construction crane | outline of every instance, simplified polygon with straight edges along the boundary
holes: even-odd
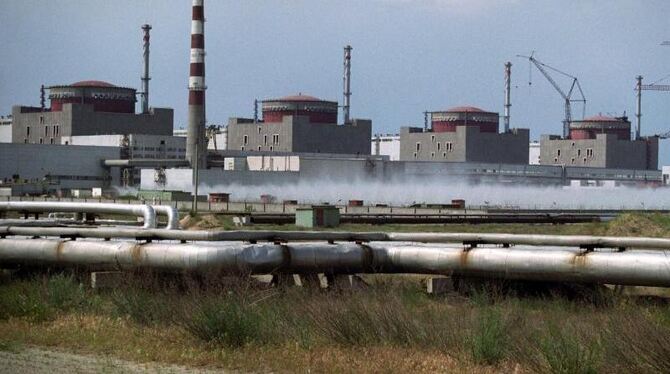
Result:
[[[636,128],[635,139],[637,140],[641,139],[641,101],[642,91],[663,91],[667,92],[670,91],[670,85],[664,84],[656,84],[666,79],[670,76],[667,76],[653,83],[649,84],[642,84],[643,76],[637,76],[636,78],[637,82],[635,90],[637,91],[637,110],[636,117],[637,121]],[[659,134],[655,135],[662,139],[670,138],[670,131],[663,134]]]
[[[530,56],[517,55],[517,57],[525,58],[539,70],[564,100],[565,117],[563,123],[563,137],[567,138],[569,130],[569,124],[572,119],[572,113],[571,104],[574,102],[581,102],[583,106],[582,111],[582,119],[585,114],[586,100],[580,84],[577,78],[573,76],[548,65],[534,58],[534,50]],[[547,70],[549,70],[569,78],[572,80],[569,90],[565,92],[552,77]],[[580,95],[581,99],[573,99],[572,96],[575,91],[578,91]],[[529,85],[533,83],[529,79]]]

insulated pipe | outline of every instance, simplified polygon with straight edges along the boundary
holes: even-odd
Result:
[[[86,266],[98,269],[115,270],[130,270],[140,268],[150,268],[163,271],[175,271],[239,273],[329,273],[333,274],[370,273],[411,273],[457,275],[523,280],[618,284],[640,286],[670,287],[670,257],[668,251],[633,250],[622,252],[597,250],[591,252],[575,249],[523,246],[511,248],[485,247],[465,249],[461,246],[438,244],[394,243],[373,242],[366,245],[347,243],[248,244],[240,242],[176,244],[92,241],[76,241],[29,239],[1,239],[0,244],[0,266],[38,266],[42,265],[65,266]]]
[[[180,228],[179,218],[179,214],[177,209],[171,206],[157,205],[151,205],[157,215],[163,215],[163,214],[167,216],[167,224],[165,228],[167,230],[179,230]]]
[[[160,229],[108,228],[104,227],[94,228],[50,227],[51,228],[11,227],[0,227],[0,235],[7,236],[79,237],[84,238],[119,238],[143,240],[221,241],[272,241],[277,242],[310,241],[411,242],[434,243],[455,243],[473,246],[481,244],[548,246],[591,248],[613,248],[617,249],[638,248],[670,250],[670,239],[641,237],[609,237],[565,235],[532,235],[457,233],[405,233],[294,231],[187,231]]]
[[[129,205],[121,204],[99,203],[58,202],[23,202],[7,201],[5,202],[0,202],[0,211],[42,212],[66,212],[89,213],[126,214],[140,216],[144,217],[144,229],[156,229],[156,214],[154,209],[149,205]]]

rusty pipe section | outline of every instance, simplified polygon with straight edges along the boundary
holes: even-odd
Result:
[[[609,237],[566,235],[537,235],[454,233],[406,233],[311,231],[181,231],[162,229],[141,230],[132,228],[82,228],[64,227],[42,228],[9,226],[11,227],[0,227],[0,235],[11,236],[75,237],[88,238],[117,238],[155,240],[212,241],[275,241],[279,242],[306,241],[351,241],[370,242],[375,241],[437,243],[454,243],[471,245],[488,244],[577,247],[586,248],[614,248],[619,249],[632,248],[661,249],[670,250],[670,239],[639,237]],[[173,217],[178,217],[176,210]]]
[[[553,281],[670,287],[670,256],[668,251],[648,250],[631,250],[622,252],[604,249],[589,251],[576,248],[522,246],[507,248],[495,246],[481,246],[468,249],[458,245],[381,242],[373,242],[368,244],[311,242],[280,244],[269,243],[253,244],[242,242],[147,243],[126,241],[23,239],[0,239],[0,266],[85,266],[98,269],[125,270],[148,268],[164,271],[176,271],[238,273],[315,273],[320,272],[336,274],[367,273],[411,273],[457,275],[536,281]]]
[[[156,213],[153,207],[149,205],[142,205],[138,204],[134,205],[103,203],[56,202],[26,202],[6,201],[0,203],[0,211],[38,212],[65,212],[88,213],[123,214],[142,216],[144,219],[143,229],[152,229],[156,228]]]

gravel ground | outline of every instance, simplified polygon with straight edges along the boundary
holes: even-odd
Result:
[[[26,373],[37,374],[72,373],[194,373],[219,373],[223,371],[194,369],[180,366],[164,365],[156,363],[141,364],[125,361],[110,357],[91,356],[55,351],[34,347],[27,347],[23,348],[0,350],[0,374],[11,373],[22,374]]]

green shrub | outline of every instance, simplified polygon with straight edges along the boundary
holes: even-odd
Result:
[[[506,353],[505,349],[507,342],[506,328],[499,312],[495,309],[491,308],[487,308],[482,310],[478,317],[471,336],[468,340],[473,360],[479,364],[495,364],[501,361],[504,357]]]
[[[192,315],[185,323],[185,329],[194,336],[203,341],[235,348],[244,346],[249,343],[260,341],[263,335],[262,316],[252,307],[237,298],[228,297],[224,299],[197,305]]]
[[[595,341],[584,343],[580,340],[579,336],[567,330],[554,327],[550,327],[548,336],[543,338],[540,345],[541,353],[546,362],[551,373],[562,374],[589,374],[598,372],[601,351],[599,342]]]

